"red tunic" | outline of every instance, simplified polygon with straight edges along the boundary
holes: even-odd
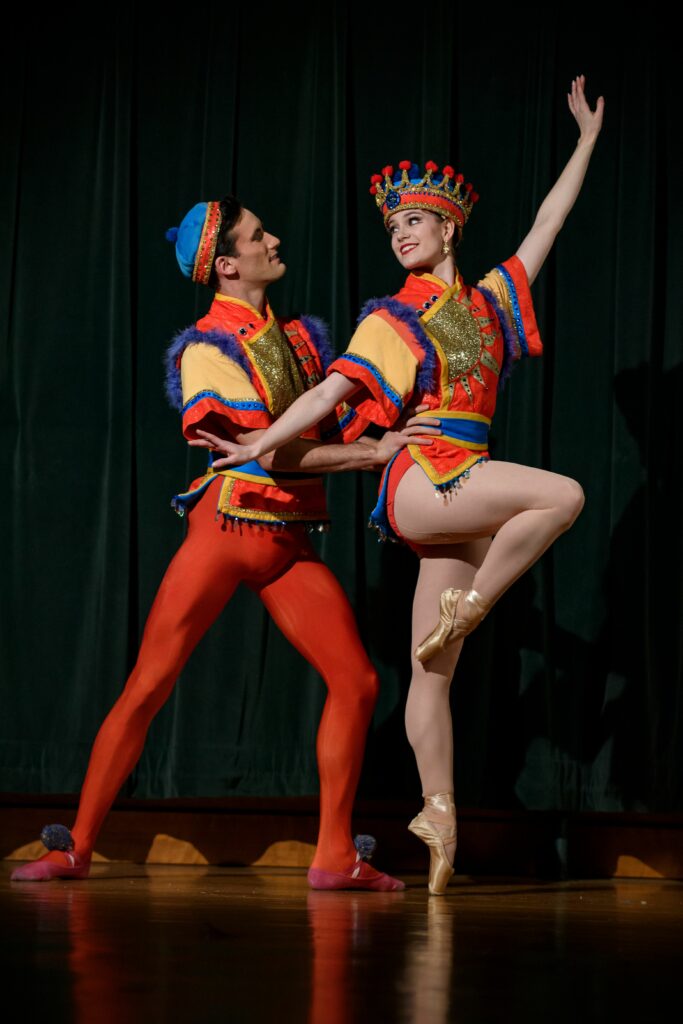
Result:
[[[522,357],[541,355],[542,348],[526,273],[522,262],[515,256],[493,270],[473,288],[464,284],[459,273],[452,287],[431,274],[410,274],[402,290],[394,297],[372,301],[365,308],[347,351],[328,368],[364,385],[350,400],[342,424],[345,442],[355,439],[371,421],[386,428],[392,426],[408,404],[429,406],[424,415],[440,418],[443,434],[428,447],[408,446],[387,466],[380,489],[381,502],[372,518],[382,533],[389,533],[382,507],[388,489],[412,464],[417,462],[438,490],[455,488],[475,463],[488,458],[488,431],[495,409],[499,385],[514,361]]]
[[[168,354],[169,392],[174,405],[182,408],[184,437],[194,439],[198,428],[230,438],[243,429],[267,428],[303,391],[316,385],[324,375],[326,341],[324,324],[310,317],[288,320],[276,319],[268,305],[264,316],[247,302],[217,294],[208,314],[174,340]],[[234,519],[265,524],[303,523],[312,528],[322,528],[329,522],[323,480],[319,475],[267,472],[255,461],[235,469],[215,471],[210,466],[206,474],[194,481],[186,492],[175,496],[172,503],[181,516],[209,486],[221,482],[217,494],[217,512]],[[303,436],[320,439],[317,427]]]

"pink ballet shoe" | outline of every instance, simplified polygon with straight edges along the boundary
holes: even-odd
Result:
[[[88,877],[90,866],[90,857],[80,855],[74,851],[74,843],[70,831],[63,825],[48,825],[41,832],[41,840],[50,852],[38,859],[14,870],[11,875],[11,881],[48,881],[55,878],[74,879],[83,879]],[[65,857],[64,863],[48,859],[51,853],[57,851]]]
[[[47,859],[49,854],[15,869],[11,875],[11,881],[30,881],[34,882],[47,881],[60,878],[65,879],[84,879],[88,877],[90,869],[90,858],[84,858],[74,852],[62,851],[69,864],[61,864]]]
[[[405,883],[385,873],[378,872],[365,862],[371,857],[376,847],[376,840],[371,836],[356,836],[354,843],[357,849],[355,865],[347,872],[332,872],[310,867],[307,877],[310,887],[317,890],[359,890],[387,892],[405,890]]]
[[[313,868],[309,869],[307,878],[311,888],[317,890],[362,890],[388,892],[386,891],[400,891],[405,889],[405,883],[385,873],[377,872],[357,856],[356,865],[347,872],[331,872]]]

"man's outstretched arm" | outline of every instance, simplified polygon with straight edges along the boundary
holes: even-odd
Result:
[[[427,407],[420,407],[415,410],[409,410],[397,423],[395,429],[388,431],[379,439],[364,436],[349,444],[328,443],[300,438],[289,441],[280,448],[258,458],[259,464],[268,471],[318,473],[381,469],[397,451],[409,444],[428,445],[432,443],[428,435],[439,435],[438,421],[423,417],[417,418],[415,414]],[[190,446],[207,448],[220,454],[228,452],[230,441],[214,433],[200,429],[196,432],[201,436],[189,441]],[[237,430],[233,428],[231,441],[244,445],[254,445],[263,434],[264,430]]]

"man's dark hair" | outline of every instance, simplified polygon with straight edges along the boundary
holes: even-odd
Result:
[[[207,284],[215,290],[218,286],[218,279],[215,269],[215,259],[220,256],[233,256],[238,255],[235,245],[234,229],[242,213],[243,208],[240,200],[230,194],[220,200],[221,226],[218,235],[214,258],[214,264]]]

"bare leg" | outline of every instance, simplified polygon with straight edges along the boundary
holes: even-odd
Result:
[[[459,490],[447,498],[436,497],[433,486],[419,467],[414,465],[404,476],[397,489],[394,511],[398,527],[405,538],[424,544],[460,543],[496,534],[482,563],[470,585],[489,602],[496,601],[512,583],[537,560],[559,535],[570,527],[583,507],[584,499],[580,485],[569,478],[542,470],[501,462],[490,462],[477,467]]]
[[[427,844],[430,850],[429,891],[435,895],[444,893],[451,875],[456,846],[456,817],[453,790],[453,742],[449,695],[450,681],[464,642],[460,640],[433,656],[425,667],[413,653],[413,672],[406,710],[406,731],[415,754],[425,799],[425,807],[408,826],[410,830]],[[485,558],[491,542],[488,537],[456,545],[435,545],[422,556],[413,609],[413,637],[422,638],[432,621],[441,593],[448,588],[466,589],[470,587],[477,571]]]
[[[423,793],[426,797],[453,791],[453,741],[449,694],[451,680],[464,642],[460,641],[435,656],[425,665],[412,657],[412,678],[406,706],[406,731],[415,755]],[[426,635],[433,623],[441,592],[448,587],[469,588],[491,545],[490,537],[456,545],[436,545],[421,558],[419,575],[413,606],[413,637],[416,642]],[[445,848],[452,864],[455,847],[454,838]]]

